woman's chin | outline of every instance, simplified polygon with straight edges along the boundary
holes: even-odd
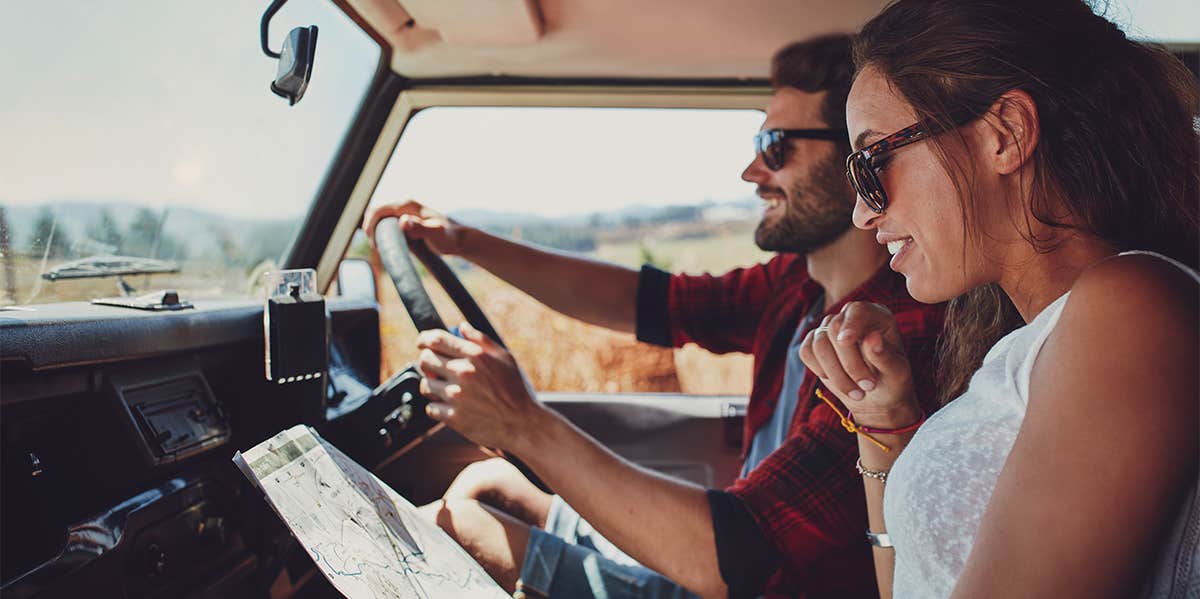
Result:
[[[949,290],[941,285],[932,285],[929,277],[916,274],[904,273],[907,289],[911,297],[919,302],[927,304],[934,304],[948,301],[962,293]]]

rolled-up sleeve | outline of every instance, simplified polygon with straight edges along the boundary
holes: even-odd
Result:
[[[744,504],[765,536],[781,554],[788,569],[794,572],[804,572],[846,559],[848,550],[870,559],[861,536],[865,526],[865,499],[862,484],[853,471],[857,450],[857,439],[842,430],[831,410],[816,408],[809,415],[809,420],[793,430],[789,438],[744,478],[738,480],[727,491]]]
[[[720,573],[728,589],[728,594],[730,598],[757,597],[762,595],[768,581],[779,567],[780,557],[776,548],[766,538],[741,500],[727,491],[709,490],[707,494],[712,517]]]
[[[638,341],[668,347],[672,346],[668,308],[669,289],[672,275],[648,264],[642,266],[639,276],[636,303],[636,334]]]
[[[738,352],[750,353],[765,310],[773,298],[773,292],[786,271],[803,263],[803,258],[792,255],[779,255],[766,263],[735,269],[718,276],[706,273],[701,275],[669,274],[649,265],[643,266],[639,277],[636,324],[638,340],[665,346],[679,347],[691,342],[715,353]]]

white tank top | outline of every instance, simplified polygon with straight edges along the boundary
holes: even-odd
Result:
[[[884,516],[895,551],[894,598],[899,599],[949,598],[965,563],[984,511],[1025,416],[1032,368],[1040,349],[1058,321],[1070,292],[1048,305],[1030,323],[1008,334],[991,348],[963,394],[926,420],[892,468],[885,491]],[[1152,578],[1146,581],[1142,598],[1200,598],[1200,504],[1196,498],[1200,483],[1194,479],[1191,492],[1180,509],[1169,537],[1163,541]],[[1172,259],[1147,252],[1128,252],[1124,254],[1150,254],[1174,263],[1200,282],[1198,274]]]

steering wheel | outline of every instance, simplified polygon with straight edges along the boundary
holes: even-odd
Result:
[[[431,250],[423,240],[410,240],[405,237],[397,217],[389,217],[379,220],[375,230],[375,244],[383,264],[417,330],[448,329],[432,302],[411,258],[414,254],[439,283],[469,323],[502,347],[506,347],[499,335],[479,306],[457,277],[440,256]],[[502,450],[489,450],[503,457],[515,466],[532,482],[544,491],[549,492],[549,488],[531,469],[515,456]],[[389,385],[390,380],[380,387]]]

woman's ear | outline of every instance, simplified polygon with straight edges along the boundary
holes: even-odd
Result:
[[[1003,175],[1016,173],[1031,158],[1040,136],[1040,125],[1037,107],[1032,97],[1024,90],[1015,89],[1002,94],[983,117],[984,130],[983,134],[985,158],[991,162],[996,172]]]

